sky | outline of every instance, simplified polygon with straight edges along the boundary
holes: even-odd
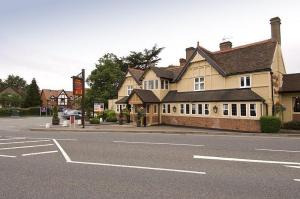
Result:
[[[258,1],[238,0],[153,0],[149,1],[133,0],[0,0],[0,79],[4,79],[10,74],[19,75],[29,82],[35,77],[40,89],[62,89],[71,90],[72,86],[71,76],[79,74],[82,68],[86,69],[87,76],[94,69],[98,59],[106,53],[113,53],[120,57],[128,55],[130,51],[141,51],[146,48],[150,48],[155,44],[165,48],[161,54],[162,59],[158,66],[178,65],[178,59],[185,56],[185,47],[196,47],[198,40],[200,45],[212,51],[218,50],[220,41],[225,38],[237,46],[270,38],[271,33],[269,19],[278,16],[281,20],[282,49],[285,65],[288,73],[300,72],[300,0],[262,0]]]

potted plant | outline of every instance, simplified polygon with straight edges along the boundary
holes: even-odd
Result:
[[[137,127],[141,127],[142,122],[144,115],[144,110],[145,109],[141,108],[137,110]]]
[[[60,121],[59,117],[58,116],[58,110],[56,105],[53,109],[52,124],[55,125],[59,125]]]

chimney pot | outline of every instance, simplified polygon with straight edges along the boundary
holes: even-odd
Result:
[[[180,66],[184,66],[186,63],[186,59],[182,58],[179,59]]]
[[[232,42],[228,41],[224,41],[226,42],[223,42],[219,44],[220,50],[221,51],[228,50],[232,48]]]
[[[271,29],[271,36],[272,40],[277,41],[279,45],[280,43],[281,45],[281,32],[280,28],[281,20],[279,17],[275,17],[270,19]]]

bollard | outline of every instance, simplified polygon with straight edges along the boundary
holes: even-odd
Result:
[[[68,121],[66,120],[64,121],[63,122],[63,127],[67,127],[68,125]]]
[[[50,128],[50,123],[46,123],[45,128]]]

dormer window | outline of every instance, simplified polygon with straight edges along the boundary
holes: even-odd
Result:
[[[167,89],[168,91],[169,87],[169,81],[167,80],[161,80],[161,89]]]
[[[242,76],[240,79],[240,87],[243,88],[247,88],[251,87],[251,79],[249,75],[247,76]]]
[[[196,91],[200,91],[204,90],[204,77],[198,77],[194,79],[194,90]]]

